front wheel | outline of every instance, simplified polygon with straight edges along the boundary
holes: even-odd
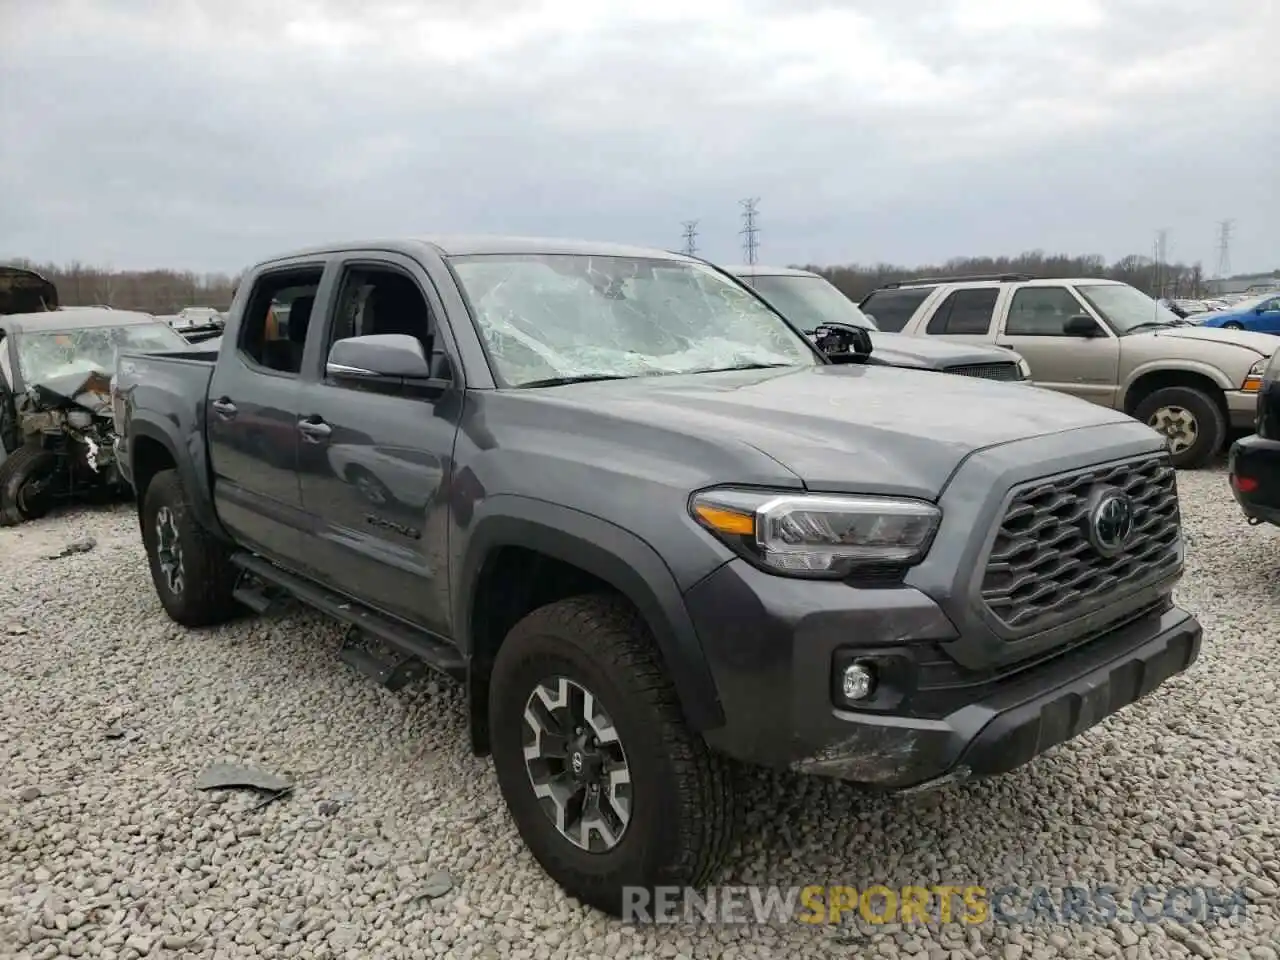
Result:
[[[1234,321],[1230,321],[1223,324],[1223,329],[1238,330],[1244,330],[1243,326],[1241,323]]]
[[[15,450],[0,466],[0,526],[13,526],[45,516],[52,507],[54,473],[58,464],[57,454],[41,447],[28,445]]]
[[[569,895],[617,917],[630,906],[651,909],[654,888],[696,886],[711,881],[731,846],[736,820],[731,768],[688,729],[643,621],[625,604],[613,598],[593,596],[563,600],[538,609],[517,623],[500,647],[491,680],[489,704],[493,758],[502,794],[522,837],[541,866]]]
[[[228,549],[197,522],[191,513],[184,486],[176,470],[158,472],[147,486],[142,507],[143,539],[155,588],[163,606],[170,617],[182,625],[192,627],[213,625],[233,618],[243,608],[232,598],[238,572],[231,563]]]
[[[1164,435],[1173,464],[1177,468],[1195,469],[1203,466],[1220,451],[1227,434],[1227,425],[1225,415],[1215,399],[1200,388],[1177,386],[1156,390],[1137,405],[1134,416]]]

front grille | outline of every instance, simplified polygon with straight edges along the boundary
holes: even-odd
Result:
[[[1021,379],[1017,363],[1003,362],[986,363],[963,364],[946,367],[945,372],[958,375],[1002,381],[1015,381]]]
[[[1180,560],[1180,523],[1175,473],[1165,453],[1150,457],[1101,466],[1028,483],[1014,489],[989,554],[980,594],[989,611],[1010,631],[1023,636],[1047,628],[1122,597],[1177,570]],[[1094,546],[1089,534],[1091,497],[1098,488],[1114,488],[1128,495],[1132,504],[1132,533],[1118,553],[1108,557]]]

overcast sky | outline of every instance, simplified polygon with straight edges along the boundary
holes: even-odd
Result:
[[[0,0],[0,257],[232,271],[265,255],[320,241],[459,231],[562,235],[679,247],[682,220],[699,219],[699,253],[726,263],[742,260],[738,199],[758,196],[762,263],[929,262],[959,255],[1045,251],[1102,254],[1150,253],[1157,228],[1169,228],[1169,257],[1216,266],[1216,220],[1236,219],[1231,259],[1236,270],[1280,267],[1280,0],[559,0]]]

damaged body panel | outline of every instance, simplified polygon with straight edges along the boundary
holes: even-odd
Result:
[[[144,314],[102,309],[14,314],[0,317],[0,431],[4,456],[0,466],[0,525],[11,525],[42,516],[58,500],[94,493],[111,494],[124,488],[114,457],[115,440],[111,403],[111,377],[118,350],[187,350],[185,341],[165,325]]]

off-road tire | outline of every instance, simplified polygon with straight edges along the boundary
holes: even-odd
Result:
[[[238,616],[244,609],[232,596],[239,572],[230,562],[230,550],[197,522],[191,512],[184,486],[177,471],[170,469],[157,473],[147,487],[142,508],[142,534],[154,585],[162,605],[171,618],[184,626],[197,627],[219,624]],[[164,507],[172,512],[182,554],[183,575],[181,592],[174,593],[162,571],[158,550],[159,539],[157,517]]]
[[[672,684],[661,663],[646,625],[631,607],[613,596],[585,596],[559,601],[537,609],[516,624],[499,648],[491,679],[489,707],[494,764],[503,796],[521,835],[540,865],[570,896],[615,916],[623,914],[625,887],[648,889],[650,910],[654,887],[699,887],[713,881],[733,843],[738,822],[732,766],[687,727]],[[588,853],[564,837],[540,807],[528,775],[523,754],[524,710],[535,685],[560,675],[587,686],[611,715],[626,753],[633,791],[631,819],[616,846],[604,853]]]
[[[37,497],[24,496],[24,489],[29,483],[56,468],[58,459],[55,453],[40,447],[27,445],[15,450],[0,466],[0,526],[13,526],[45,516],[52,506],[52,496],[47,493]]]
[[[1172,455],[1173,466],[1182,469],[1197,469],[1202,467],[1220,451],[1227,436],[1228,429],[1225,414],[1213,396],[1198,387],[1173,386],[1156,390],[1141,401],[1134,410],[1134,417],[1145,424],[1160,408],[1171,406],[1180,407],[1190,412],[1196,421],[1197,439],[1192,445],[1182,452]]]

